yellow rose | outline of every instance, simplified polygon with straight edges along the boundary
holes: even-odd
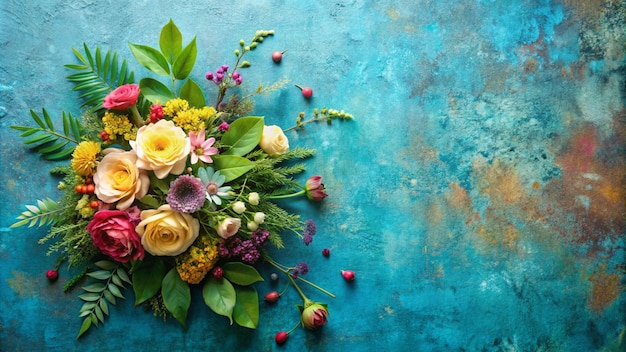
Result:
[[[138,169],[136,165],[137,157],[134,151],[127,152],[119,149],[109,148],[102,153],[105,155],[97,167],[96,172],[93,177],[96,197],[106,203],[113,203],[118,202],[116,208],[120,210],[124,210],[129,208],[135,200],[141,198],[147,194],[149,187],[149,178],[146,171]]]
[[[173,122],[168,120],[160,120],[156,123],[143,126],[137,132],[136,141],[130,141],[132,149],[136,151],[138,159],[137,162],[137,167],[145,170],[152,170],[158,179],[163,179],[169,174],[179,175],[184,171],[187,157],[191,150],[191,146],[190,141],[183,130],[179,127],[175,126]]]
[[[289,149],[289,142],[283,131],[280,127],[275,125],[269,126],[264,126],[263,134],[259,143],[260,148],[264,151],[271,156],[275,156],[280,155],[286,153]]]
[[[188,214],[172,210],[168,204],[160,206],[157,210],[145,210],[141,212],[141,221],[135,229],[141,238],[142,245],[146,251],[155,256],[176,256],[186,251],[193,243],[198,236],[200,227],[197,219]]]

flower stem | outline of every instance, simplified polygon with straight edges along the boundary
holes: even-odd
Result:
[[[267,259],[268,263],[269,263],[276,268],[285,274],[305,301],[306,303],[308,300],[299,287],[295,281],[289,273],[289,271],[279,264],[270,259]],[[333,298],[336,298],[336,296],[328,291],[317,285],[309,281],[298,276],[297,278],[303,282],[317,289],[323,293]]]
[[[336,296],[328,291],[317,285],[299,276],[297,278],[303,282],[317,289],[323,293],[331,297],[332,298],[336,298]]]
[[[139,113],[137,108],[135,104],[131,107],[132,115],[131,120],[135,126],[140,127],[142,127],[144,124],[143,120]]]
[[[282,195],[270,196],[265,197],[268,199],[283,199],[297,196],[302,195],[306,193],[306,190],[304,189],[295,193]]]

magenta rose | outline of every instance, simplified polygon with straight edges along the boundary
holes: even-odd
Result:
[[[127,84],[120,86],[107,95],[104,99],[103,103],[103,107],[107,109],[121,110],[125,110],[134,106],[137,102],[139,96],[140,90],[138,84]]]
[[[134,213],[134,207],[128,211],[112,210],[101,210],[95,213],[94,217],[87,227],[87,229],[91,234],[95,246],[104,254],[121,263],[126,263],[132,260],[141,260],[144,256],[144,249],[141,244],[141,239],[134,229],[141,220]]]

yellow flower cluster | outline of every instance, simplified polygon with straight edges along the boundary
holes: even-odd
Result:
[[[127,141],[136,139],[137,128],[130,121],[127,116],[123,115],[117,115],[107,111],[102,119],[104,125],[104,129],[109,136],[110,140],[115,140],[118,135],[123,137]]]
[[[83,195],[79,200],[76,205],[75,210],[78,211],[82,218],[86,219],[91,218],[95,214],[96,210],[90,207],[90,201],[89,196],[85,195]]]
[[[81,176],[92,176],[97,165],[97,158],[101,150],[100,144],[95,142],[89,141],[83,141],[76,147],[72,155],[71,166],[76,173]]]
[[[172,117],[172,121],[179,127],[183,129],[186,133],[193,132],[198,132],[206,127],[208,121],[216,115],[216,110],[212,107],[204,107],[200,109],[189,107],[189,103],[185,100],[177,98],[178,99],[173,99],[167,102],[163,110],[164,115]]]
[[[217,245],[208,238],[209,237],[205,235],[199,237],[195,244],[189,247],[189,249],[183,254],[176,258],[177,270],[182,280],[190,284],[197,284],[201,282],[217,262],[219,258]]]

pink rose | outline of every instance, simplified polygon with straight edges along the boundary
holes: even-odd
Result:
[[[327,323],[327,318],[329,314],[325,304],[318,303],[312,303],[302,310],[301,315],[301,321],[304,327],[308,329],[313,330],[317,329],[321,327]]]
[[[91,234],[95,246],[104,254],[119,262],[124,263],[134,260],[141,260],[144,256],[144,249],[141,244],[141,239],[134,229],[140,220],[137,216],[135,209],[133,206],[129,211],[111,210],[101,210],[95,213],[94,217],[87,227],[87,229]]]
[[[312,176],[306,181],[305,188],[307,197],[311,200],[316,201],[320,201],[327,197],[327,193],[325,191],[325,187],[322,181],[321,176]]]
[[[140,91],[138,84],[126,84],[121,86],[120,86],[111,92],[104,98],[103,105],[104,109],[125,110],[135,105],[138,99]]]

